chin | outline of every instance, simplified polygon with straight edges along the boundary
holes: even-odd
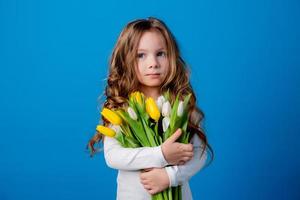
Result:
[[[161,81],[157,81],[157,82],[146,83],[145,85],[147,85],[149,87],[156,87],[161,86],[162,82]]]

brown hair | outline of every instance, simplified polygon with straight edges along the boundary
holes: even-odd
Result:
[[[157,18],[150,17],[147,19],[139,19],[128,23],[121,33],[113,50],[110,61],[109,75],[107,81],[107,85],[105,89],[105,93],[106,99],[103,106],[110,109],[115,109],[127,106],[127,102],[128,94],[137,90],[139,90],[138,85],[138,80],[135,71],[138,44],[143,32],[155,30],[160,32],[165,39],[170,67],[170,72],[168,76],[161,86],[160,93],[162,94],[168,90],[170,93],[171,101],[175,100],[177,94],[181,94],[181,98],[190,93],[192,94],[189,104],[189,110],[190,116],[188,126],[189,131],[194,134],[198,134],[204,145],[204,151],[208,147],[211,157],[211,162],[213,159],[213,151],[210,145],[208,144],[207,139],[201,124],[204,118],[204,114],[196,105],[196,97],[189,81],[189,72],[186,64],[180,55],[180,52],[175,38],[169,30],[165,23]],[[92,156],[95,151],[94,145],[102,140],[102,135],[96,132],[94,136],[89,140],[88,146],[91,150]],[[109,123],[102,117],[105,126]]]

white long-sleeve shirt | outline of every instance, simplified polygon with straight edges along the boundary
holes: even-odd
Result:
[[[118,169],[117,186],[117,200],[151,200],[151,196],[144,188],[140,181],[140,170],[148,168],[160,168],[165,167],[167,173],[169,177],[170,187],[181,185],[182,191],[182,200],[192,200],[192,194],[189,185],[189,179],[195,174],[204,166],[207,157],[207,153],[205,150],[201,158],[200,157],[201,151],[202,153],[203,144],[197,134],[194,134],[191,140],[194,148],[194,157],[183,165],[179,165],[169,166],[162,153],[161,146],[153,147],[123,148],[115,138],[105,137],[104,142],[104,154],[107,165],[112,168]]]

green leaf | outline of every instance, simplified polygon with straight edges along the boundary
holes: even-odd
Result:
[[[119,132],[120,133],[116,133],[115,138],[123,147],[127,147],[127,143],[126,143],[124,138],[124,134],[123,134]]]
[[[139,141],[142,146],[150,146],[150,142],[149,142],[144,130],[143,126],[141,122],[142,121],[138,121],[131,119],[128,113],[123,111],[119,111],[121,114],[122,119],[126,122],[131,129],[132,130],[131,134],[135,136],[138,141]]]
[[[184,110],[187,110],[188,108],[188,104],[192,94],[191,93],[185,96],[183,104]]]
[[[142,119],[142,123],[147,137],[150,145],[150,146],[154,147],[159,145],[156,143],[154,136],[155,138],[155,133],[153,129],[150,128],[144,120],[145,119]]]
[[[171,104],[170,99],[170,95],[169,88],[163,95],[165,99],[169,101]]]
[[[179,94],[176,98],[176,99],[172,107],[170,122],[171,131],[172,130],[174,130],[174,126],[176,121],[177,115],[177,110],[179,102]]]
[[[129,147],[133,148],[140,147],[140,143],[135,139],[132,137],[125,137],[125,139],[127,142]]]

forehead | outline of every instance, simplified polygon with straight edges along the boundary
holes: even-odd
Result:
[[[145,31],[142,35],[139,41],[138,47],[139,51],[140,49],[149,50],[155,49],[166,48],[166,43],[165,39],[161,33],[157,30],[152,30],[148,31]]]

